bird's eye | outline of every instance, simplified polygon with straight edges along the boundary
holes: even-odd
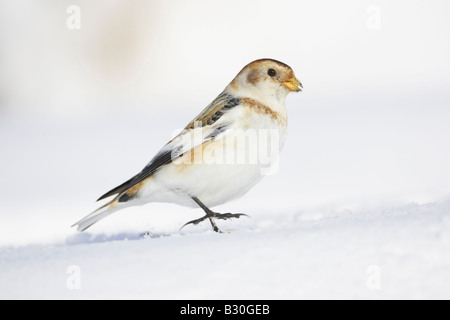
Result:
[[[268,73],[268,75],[272,77],[276,75],[276,71],[275,70],[271,68],[272,69],[269,69],[267,73]]]

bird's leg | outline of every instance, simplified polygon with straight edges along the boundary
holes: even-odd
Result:
[[[198,219],[193,220],[188,222],[181,227],[182,228],[187,225],[190,224],[197,224],[207,219],[208,218],[209,219],[214,231],[217,232],[221,232],[218,228],[213,218],[221,219],[225,220],[231,218],[238,218],[241,216],[247,216],[246,214],[238,213],[237,214],[227,213],[222,214],[214,212],[204,205],[198,198],[194,197],[191,198],[205,211],[206,215]]]
[[[189,222],[184,225],[183,226],[183,227],[187,225],[188,224],[197,224],[206,219],[207,218],[209,218],[211,224],[214,231],[216,232],[220,232],[220,231],[215,223],[215,222],[213,219],[214,212],[212,211],[201,202],[198,198],[194,197],[191,198],[205,211],[206,215],[203,217]]]

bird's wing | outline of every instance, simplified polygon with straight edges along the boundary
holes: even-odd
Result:
[[[240,103],[239,98],[233,96],[229,94],[224,91],[214,100],[193,120],[186,126],[185,130],[191,129],[197,126],[205,127],[213,124],[227,111],[235,107]]]
[[[189,123],[183,131],[163,147],[150,162],[146,165],[142,171],[130,179],[101,196],[97,201],[104,199],[113,195],[123,193],[152,175],[156,171],[163,166],[172,162],[187,152],[202,144],[206,141],[213,139],[228,128],[228,124],[220,118],[223,114],[240,104],[239,99],[229,94],[223,92],[209,105],[193,120]],[[119,202],[127,201],[131,196],[124,194],[119,198]]]
[[[160,167],[164,165],[173,161],[176,157],[176,149],[169,144],[162,148],[154,158],[146,165],[142,171],[122,184],[109,191],[100,197],[97,201],[101,200],[113,195],[121,193],[125,191],[134,186],[148,177],[156,171]]]

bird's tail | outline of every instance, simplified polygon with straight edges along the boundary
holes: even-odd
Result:
[[[117,206],[117,197],[112,200],[99,208],[93,212],[72,225],[71,227],[73,227],[77,226],[77,230],[82,232],[100,220],[106,217],[114,212],[118,209]]]

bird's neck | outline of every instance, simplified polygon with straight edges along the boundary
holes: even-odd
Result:
[[[287,112],[285,107],[286,93],[283,89],[276,91],[272,94],[266,94],[260,90],[256,88],[246,88],[240,87],[237,91],[232,85],[228,85],[225,90],[228,93],[239,98],[250,98],[257,101],[273,110],[273,111],[281,114],[285,116]]]

